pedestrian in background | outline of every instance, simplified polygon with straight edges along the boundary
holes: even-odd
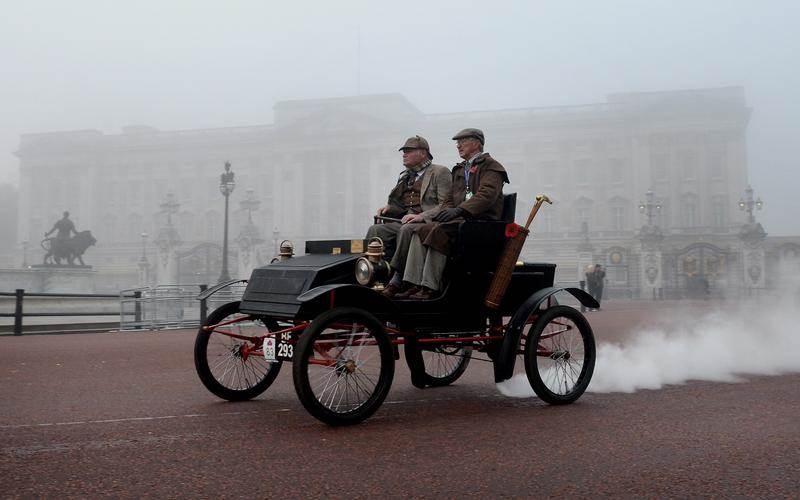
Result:
[[[594,278],[594,292],[592,295],[597,302],[598,306],[599,306],[601,300],[603,300],[603,286],[605,283],[606,276],[606,272],[602,265],[598,264],[595,264],[592,274]],[[596,308],[599,312],[600,307]]]
[[[587,280],[590,295],[597,301],[598,305],[601,303],[603,293],[605,274],[606,274],[601,264],[597,264],[593,266],[591,273],[587,273]],[[602,310],[599,306],[596,310]]]

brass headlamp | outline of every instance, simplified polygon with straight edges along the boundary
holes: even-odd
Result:
[[[280,243],[279,252],[279,256],[272,259],[271,262],[272,263],[283,261],[290,259],[294,254],[294,248],[293,243],[289,240],[284,240]]]
[[[364,286],[371,286],[375,289],[383,289],[383,283],[388,279],[389,273],[389,264],[383,259],[384,251],[384,245],[382,240],[378,237],[374,237],[369,240],[366,253],[356,261],[355,270],[355,276],[358,283]]]

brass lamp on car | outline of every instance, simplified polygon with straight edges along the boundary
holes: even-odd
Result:
[[[272,259],[271,262],[272,263],[283,261],[290,259],[294,254],[294,247],[292,242],[288,240],[283,240],[280,245],[279,250],[279,256]]]
[[[376,237],[369,240],[367,248],[367,252],[356,261],[355,270],[355,276],[358,283],[364,286],[372,286],[375,290],[383,289],[383,283],[388,279],[389,273],[389,264],[382,258],[384,254],[384,245],[380,238]]]

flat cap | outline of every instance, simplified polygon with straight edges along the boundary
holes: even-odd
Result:
[[[485,143],[484,133],[480,129],[472,128],[466,128],[457,133],[452,139],[457,140],[467,138],[474,138],[480,141],[482,145]]]
[[[398,150],[401,151],[407,149],[422,149],[428,151],[428,156],[431,160],[433,155],[431,155],[428,141],[421,136],[417,135],[407,139],[403,146]]]

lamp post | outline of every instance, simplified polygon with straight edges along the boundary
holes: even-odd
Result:
[[[278,228],[277,225],[273,227],[273,232],[272,230],[274,249],[274,255],[278,255],[279,251],[278,246],[278,241],[279,235],[280,233]]]
[[[27,239],[23,241],[22,242],[22,249],[23,253],[22,258],[22,268],[26,269],[30,266],[28,266],[27,257],[27,252],[29,243]]]
[[[759,198],[755,200],[753,198],[753,189],[749,184],[745,191],[745,198],[740,198],[739,205],[741,211],[746,211],[748,215],[748,223],[752,224],[755,223],[755,218],[753,214],[754,208],[761,211],[763,207],[763,201]]]
[[[225,199],[224,224],[223,250],[222,259],[222,267],[219,282],[230,281],[230,276],[228,270],[228,223],[229,201],[229,197],[233,192],[235,187],[234,174],[231,170],[231,166],[230,162],[225,162],[225,170],[220,177],[220,191],[223,195]]]
[[[142,242],[142,254],[138,265],[140,270],[140,286],[146,286],[149,280],[148,274],[149,266],[148,260],[146,254],[146,244],[149,234],[143,231],[140,235]]]
[[[640,212],[646,216],[647,220],[640,230],[638,237],[641,244],[640,267],[640,296],[649,297],[652,293],[652,300],[663,298],[662,278],[663,270],[663,263],[660,245],[664,238],[662,230],[658,225],[654,224],[654,217],[662,212],[662,206],[655,202],[655,196],[651,188],[645,194],[645,201],[640,203],[638,207]]]
[[[140,236],[141,236],[142,242],[142,253],[141,257],[140,262],[145,263],[147,263],[146,250],[146,242],[148,237],[148,233],[144,232],[142,232]]]
[[[653,220],[656,214],[661,213],[663,207],[659,204],[655,203],[654,198],[654,194],[651,188],[646,193],[645,198],[645,202],[639,204],[639,211],[647,217],[647,226],[653,226]]]

